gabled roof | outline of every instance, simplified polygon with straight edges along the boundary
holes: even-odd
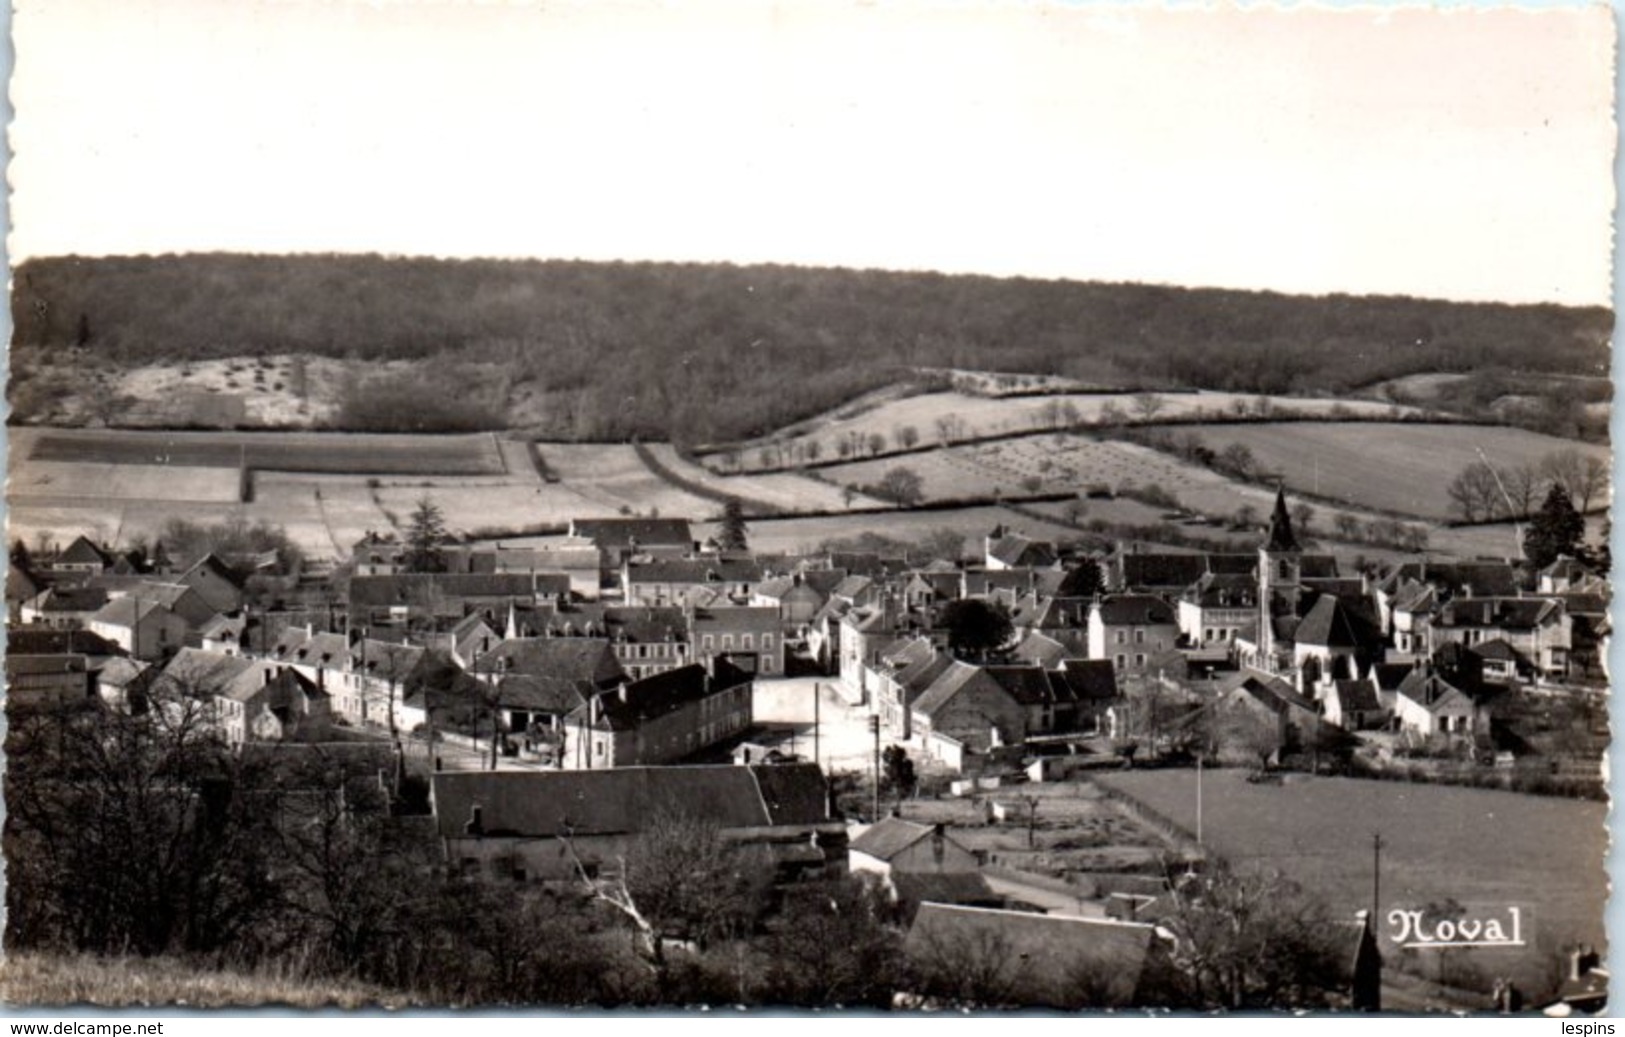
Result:
[[[210,575],[222,580],[238,590],[243,589],[243,583],[235,571],[228,566],[213,553],[208,553],[176,578],[176,582],[184,583],[195,576]]]
[[[94,612],[105,606],[109,599],[105,590],[99,587],[51,587],[41,592],[26,604],[30,609],[41,612]]]
[[[1374,687],[1369,681],[1359,680],[1339,680],[1334,683],[1334,693],[1337,697],[1340,710],[1345,714],[1353,712],[1375,712],[1382,708]]]
[[[905,820],[897,817],[887,817],[871,825],[849,843],[849,850],[863,853],[878,860],[889,861],[911,846],[932,834],[936,827]]]
[[[486,837],[556,838],[568,832],[579,836],[632,834],[644,831],[661,816],[682,816],[728,829],[821,825],[829,822],[822,771],[815,764],[781,764],[757,766],[634,767],[577,771],[436,771],[431,777],[436,822],[442,838],[464,838],[476,805],[481,809],[481,826]]]
[[[593,726],[616,731],[634,730],[689,704],[749,682],[750,676],[730,666],[722,659],[715,663],[715,677],[699,664],[689,664],[623,684],[616,690],[602,691],[596,695],[597,719]],[[588,703],[579,709],[590,710],[594,704]]]
[[[349,666],[352,672],[385,679],[403,680],[413,673],[428,653],[422,647],[388,642],[364,637],[349,648]]]
[[[80,535],[56,557],[54,565],[95,565],[101,568],[106,568],[112,565],[114,558],[84,535]]]
[[[1469,651],[1484,660],[1491,661],[1514,663],[1520,666],[1527,667],[1531,665],[1529,660],[1504,639],[1496,638],[1470,647]]]
[[[986,557],[1010,566],[1045,567],[1053,566],[1059,560],[1054,544],[1047,541],[1035,540],[1019,533],[1011,532],[997,538],[986,546]]]
[[[1375,641],[1359,621],[1343,606],[1339,598],[1329,594],[1321,594],[1299,624],[1293,638],[1299,644],[1354,649],[1363,648]]]
[[[468,669],[478,674],[516,674],[584,682],[600,687],[610,687],[624,677],[624,670],[616,659],[607,639],[579,637],[505,639],[491,651],[475,658]]]
[[[1466,692],[1452,684],[1441,674],[1417,667],[1400,684],[1397,690],[1400,695],[1416,703],[1431,712],[1435,712],[1447,706],[1465,704],[1470,706],[1475,701]]]
[[[1317,704],[1300,695],[1289,683],[1270,674],[1248,667],[1220,679],[1217,683],[1221,694],[1226,695],[1240,690],[1279,714],[1291,708],[1318,714]]]
[[[983,678],[982,671],[977,667],[955,659],[948,667],[944,668],[912,705],[914,710],[928,716],[932,716],[945,705],[963,688],[972,681]]]
[[[1109,660],[1094,660],[1079,658],[1065,660],[1063,669],[1080,700],[1108,700],[1118,698],[1118,688],[1115,669]]]

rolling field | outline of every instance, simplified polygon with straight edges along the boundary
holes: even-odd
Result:
[[[717,503],[688,493],[670,484],[648,468],[629,444],[538,443],[538,449],[550,471],[565,485],[590,502],[589,515],[606,516],[618,514],[622,507],[645,516],[653,510],[660,515],[700,517],[716,513],[721,509]]]
[[[1058,411],[1074,421],[1099,423],[1107,406],[1115,406],[1130,423],[1143,420],[1132,394],[1074,394],[1000,399],[948,391],[921,394],[844,407],[812,421],[800,423],[779,436],[739,445],[736,452],[740,471],[777,464],[776,454],[764,465],[760,448],[768,443],[800,448],[816,440],[821,460],[837,459],[841,442],[852,437],[884,436],[889,447],[896,448],[898,429],[913,428],[920,446],[977,437],[1045,430],[1055,426]],[[1155,420],[1211,415],[1215,418],[1233,413],[1236,407],[1253,407],[1261,397],[1223,392],[1154,393],[1161,402]],[[1381,416],[1397,413],[1394,405],[1371,400],[1282,397],[1264,397],[1272,408],[1331,418],[1342,415]],[[724,454],[710,454],[706,461],[713,466],[724,464]],[[1415,408],[1396,408],[1401,412],[1412,412]]]
[[[238,470],[234,467],[172,466],[147,464],[75,463],[48,461],[30,461],[14,468],[7,489],[8,497],[66,501],[147,500],[164,497],[178,501],[234,504],[239,500],[240,486]]]
[[[1529,981],[1540,975],[1546,954],[1576,940],[1606,947],[1603,915],[1609,891],[1603,863],[1608,843],[1605,804],[1445,786],[1288,775],[1283,785],[1248,784],[1242,770],[1218,770],[1205,775],[1203,808],[1205,841],[1237,866],[1251,861],[1274,867],[1326,898],[1329,907],[1346,917],[1370,904],[1372,889],[1372,834],[1381,831],[1383,843],[1380,915],[1451,898],[1464,905],[1524,906],[1525,936],[1534,946],[1521,952],[1500,949],[1459,952],[1480,955],[1485,969],[1518,971]],[[1126,792],[1194,832],[1195,826],[1195,772],[1188,769],[1101,774],[1096,780]],[[1385,942],[1384,954],[1402,952]]]
[[[1249,447],[1260,469],[1283,474],[1289,487],[1295,486],[1359,506],[1435,519],[1454,518],[1447,486],[1464,467],[1479,460],[1479,449],[1493,465],[1510,466],[1535,463],[1551,452],[1570,449],[1608,461],[1609,453],[1605,447],[1559,439],[1513,428],[1489,426],[1437,426],[1404,424],[1327,422],[1283,425],[1183,426],[1176,431],[1199,433],[1211,449],[1220,450],[1232,442]]]
[[[835,510],[849,507],[841,487],[793,473],[767,473],[759,475],[724,476],[682,458],[671,444],[651,443],[645,446],[661,464],[682,477],[716,492],[738,496],[743,500],[756,501],[786,512]],[[881,506],[884,502],[860,495],[851,501],[855,506]]]
[[[236,467],[242,463],[253,469],[344,474],[401,474],[496,475],[506,471],[493,435],[423,436],[316,433],[154,432],[119,430],[13,430],[11,438],[15,467],[25,460],[92,464]]]

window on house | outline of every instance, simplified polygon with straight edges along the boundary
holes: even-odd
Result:
[[[1143,654],[1136,654],[1135,661],[1136,666],[1143,667],[1146,662],[1146,656]]]
[[[773,649],[773,635],[765,633],[762,637],[762,650],[765,652],[771,652]]]
[[[733,638],[731,634],[725,634],[722,638],[722,650],[725,652],[732,650],[733,646]]]
[[[714,645],[713,635],[707,634],[702,636],[702,649],[708,652],[712,650]]]
[[[1137,628],[1134,632],[1134,640],[1136,644],[1143,644],[1145,639],[1145,631]]]
[[[603,757],[605,753],[605,744],[601,741],[595,743],[595,754],[599,757]]]
[[[1117,669],[1123,669],[1126,665],[1126,656],[1121,654],[1115,655],[1114,664]]]
[[[749,634],[742,635],[741,642],[743,650],[749,651],[753,649],[753,636]]]
[[[1125,644],[1127,641],[1127,632],[1119,629],[1115,634],[1115,643],[1120,644]]]

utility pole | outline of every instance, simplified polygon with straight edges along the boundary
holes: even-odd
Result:
[[[821,684],[815,680],[814,691],[814,759],[815,765],[821,765],[820,744],[820,726]]]
[[[873,803],[873,817],[877,823],[879,819],[880,771],[880,718],[877,713],[869,718],[869,725],[874,737],[873,768],[874,778]]]
[[[1371,915],[1371,922],[1374,932],[1378,922],[1380,903],[1380,856],[1384,843],[1380,832],[1375,832],[1372,837],[1373,853],[1373,885]]]
[[[1203,841],[1203,757],[1202,753],[1196,753],[1197,784],[1196,805],[1196,836],[1199,847]]]

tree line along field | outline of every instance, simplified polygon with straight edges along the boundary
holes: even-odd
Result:
[[[1376,511],[1392,512],[1435,520],[1457,518],[1447,487],[1464,468],[1483,458],[1498,468],[1535,464],[1553,452],[1572,449],[1607,462],[1611,456],[1607,447],[1554,438],[1515,428],[1491,426],[1316,422],[1308,423],[1217,426],[1179,426],[1175,434],[1196,434],[1216,453],[1234,442],[1249,448],[1258,471],[1278,474],[1290,487]]]
[[[1340,418],[1422,417],[1426,413],[1418,408],[1355,398],[1291,397],[1208,391],[1127,393],[1065,393],[1041,396],[999,397],[955,391],[899,392],[900,386],[850,403],[766,437],[703,450],[703,462],[714,470],[728,472],[781,468],[790,464],[827,464],[922,446],[949,445],[967,440],[1077,427],[1203,418],[1245,417],[1255,421],[1270,413],[1330,419]]]
[[[1383,839],[1380,918],[1393,909],[1415,909],[1446,900],[1492,908],[1522,905],[1526,920],[1525,937],[1532,945],[1521,952],[1498,949],[1470,952],[1489,976],[1512,973],[1525,990],[1545,987],[1547,966],[1563,946],[1583,941],[1605,948],[1604,912],[1608,898],[1606,804],[1448,786],[1291,775],[1280,785],[1249,783],[1243,770],[1208,770],[1203,779],[1203,840],[1232,864],[1272,866],[1319,895],[1344,919],[1372,905],[1372,836],[1380,832]],[[1100,774],[1096,781],[1128,794],[1193,833],[1196,826],[1196,773],[1188,769]],[[1390,961],[1404,952],[1387,942],[1382,951]]]
[[[919,368],[994,370],[1063,376],[1130,389],[1203,387],[1247,394],[1341,393],[1418,372],[1470,372],[1486,368],[1593,375],[1606,371],[1612,319],[1608,310],[1373,297],[1295,297],[1261,292],[759,265],[443,260],[359,256],[213,255],[29,259],[14,277],[13,392],[28,388],[35,364],[72,349],[78,369],[279,355],[417,362],[437,385],[465,385],[481,365],[498,365],[510,386],[543,401],[543,438],[670,441],[688,445],[747,440],[833,408]]]

